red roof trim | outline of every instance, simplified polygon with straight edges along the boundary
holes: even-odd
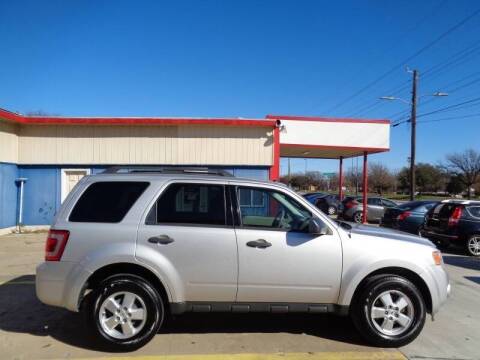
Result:
[[[17,114],[0,109],[0,119],[2,119],[22,124],[35,124],[58,125],[213,125],[230,126],[275,127],[275,120],[265,119],[248,119],[226,118],[144,118],[134,117],[130,118],[118,117],[61,117],[25,116]]]
[[[390,120],[382,119],[365,119],[343,118],[321,117],[302,116],[280,115],[272,115],[270,114],[266,116],[267,119],[292,120],[306,121],[327,122],[331,122],[354,123],[367,123],[386,124],[390,124]]]

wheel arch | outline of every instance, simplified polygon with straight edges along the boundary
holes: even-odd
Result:
[[[375,276],[382,275],[395,275],[403,277],[412,282],[418,289],[421,293],[425,301],[426,308],[428,313],[432,313],[432,296],[430,292],[429,288],[427,284],[423,278],[415,272],[409,269],[401,267],[384,267],[371,272],[363,278],[357,286],[355,290],[351,299],[352,304],[356,300],[370,279]]]
[[[96,287],[105,279],[113,275],[122,274],[132,274],[143,278],[147,281],[157,290],[164,301],[165,306],[168,308],[171,297],[167,288],[156,274],[149,269],[141,265],[134,263],[120,262],[118,263],[109,264],[99,268],[90,275],[85,284],[79,300],[80,306],[88,291]]]

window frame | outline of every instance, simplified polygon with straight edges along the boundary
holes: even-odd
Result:
[[[330,228],[330,225],[321,218],[318,217],[316,213],[296,199],[295,199],[289,194],[278,189],[274,189],[267,187],[258,187],[247,184],[246,185],[240,184],[231,185],[232,198],[234,198],[233,208],[235,209],[235,227],[241,229],[249,230],[272,231],[288,233],[290,232],[293,233],[308,234],[308,232],[278,228],[258,226],[246,226],[242,224],[241,208],[239,204],[238,188],[249,188],[254,190],[276,192],[281,194],[295,201],[311,214],[312,218],[315,217],[319,218],[320,221]]]
[[[163,185],[159,192],[154,195],[152,204],[150,205],[142,222],[145,226],[168,226],[191,227],[216,228],[233,228],[233,223],[231,201],[231,197],[228,191],[228,185],[224,183],[198,181],[173,180]],[[159,200],[171,187],[177,185],[219,186],[223,188],[225,217],[225,224],[206,224],[182,222],[183,223],[167,222],[157,222],[157,204]],[[149,221],[152,215],[152,211],[155,214],[153,222]]]

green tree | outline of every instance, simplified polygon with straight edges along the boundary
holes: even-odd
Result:
[[[416,186],[418,187],[418,191],[423,192],[435,192],[439,190],[444,188],[446,182],[446,178],[445,174],[442,169],[436,166],[426,163],[418,163],[415,168],[416,182]]]
[[[465,189],[464,180],[458,175],[453,175],[448,183],[446,189],[448,193],[454,195],[459,194]]]

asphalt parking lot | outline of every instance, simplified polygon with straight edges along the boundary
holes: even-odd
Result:
[[[357,334],[348,318],[316,315],[264,315],[186,314],[169,321],[164,329],[144,348],[130,354],[112,354],[100,351],[88,338],[88,332],[84,329],[81,315],[41,304],[35,297],[34,279],[35,266],[42,261],[45,233],[16,235],[0,236],[0,359],[73,359],[112,358],[185,360],[205,358],[210,359],[237,359],[241,360],[262,359],[462,359],[480,359],[480,260],[453,253],[443,254],[452,284],[452,296],[433,322],[428,318],[424,331],[414,343],[399,349],[381,349],[369,347]]]

